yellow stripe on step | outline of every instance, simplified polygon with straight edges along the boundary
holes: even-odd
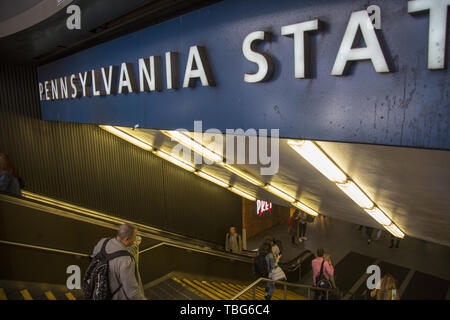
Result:
[[[180,280],[175,277],[172,277],[172,280],[178,283],[191,292],[202,298],[206,297],[205,296],[203,293],[196,289],[184,283]]]
[[[4,288],[0,288],[0,300],[8,300],[6,295],[3,289]]]
[[[30,294],[28,290],[26,289],[21,290],[20,292],[25,300],[33,300],[33,299]]]
[[[225,300],[228,300],[232,298],[233,296],[233,294],[231,294],[225,290],[221,287],[220,286],[216,286],[207,282],[202,281],[203,284],[211,288],[211,290],[214,290],[223,296]]]
[[[221,299],[217,297],[213,294],[199,286],[193,283],[187,279],[183,279],[182,281],[204,294],[208,297],[215,300],[221,300]]]
[[[45,293],[45,297],[46,296],[48,300],[56,300],[56,298],[51,291],[46,291]]]
[[[219,291],[214,288],[211,288],[211,287],[207,282],[203,281],[201,282],[197,280],[195,280],[191,281],[202,287],[203,289],[208,291],[215,295],[221,299],[225,300],[229,299],[223,293]]]
[[[65,293],[65,294],[69,301],[70,300],[76,300],[76,299],[71,292],[69,292]]]

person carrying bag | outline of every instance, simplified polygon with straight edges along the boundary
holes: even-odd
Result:
[[[324,275],[323,271],[324,267],[325,259],[323,259],[321,266],[321,268],[316,280],[316,287],[324,289],[330,289],[333,287],[330,281]],[[322,300],[325,295],[325,292],[321,290],[317,290],[315,293],[315,300],[319,299]]]

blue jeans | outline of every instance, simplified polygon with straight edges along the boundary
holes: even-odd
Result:
[[[275,288],[275,283],[269,282],[268,281],[265,289],[266,295],[266,297],[265,295],[266,300],[270,300],[274,292]]]

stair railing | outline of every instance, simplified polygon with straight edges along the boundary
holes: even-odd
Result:
[[[46,247],[35,245],[21,243],[13,242],[2,240],[0,240],[0,244],[10,245],[14,246],[18,246],[28,248],[35,249],[43,251],[60,253],[70,255],[81,257],[85,257],[89,258],[91,256],[88,254],[86,254],[75,252],[64,250]]]
[[[320,288],[308,285],[297,284],[284,281],[279,281],[273,280],[266,278],[261,277],[245,288],[240,292],[230,299],[235,300],[237,299],[251,289],[252,289],[252,297],[255,301],[256,291],[256,287],[259,283],[264,282],[270,282],[283,285],[283,292],[284,300],[287,300],[287,288],[288,286],[306,289],[308,289],[308,299],[311,299],[311,290],[322,291],[326,293],[326,300],[328,300],[329,292],[333,289],[328,289]]]
[[[187,250],[201,251],[205,253],[209,252],[220,253],[235,260],[242,260],[251,259],[255,256],[251,252],[247,251],[240,254],[228,252],[220,249],[217,244],[211,243],[203,240],[193,239],[183,235],[167,231],[146,225],[108,215],[103,213],[85,208],[61,201],[26,191],[22,191],[24,197],[18,197],[0,193],[0,199],[10,203],[22,205],[26,207],[77,220],[111,229],[116,230],[118,225],[125,223],[130,223],[135,225],[138,229],[140,234],[144,237],[160,241],[164,244],[181,247]]]

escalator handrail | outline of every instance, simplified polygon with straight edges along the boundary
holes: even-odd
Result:
[[[250,259],[240,258],[235,256],[231,256],[231,254],[224,253],[219,251],[214,252],[214,250],[208,249],[200,249],[188,247],[171,243],[161,242],[149,248],[143,250],[138,253],[141,255],[146,252],[156,248],[164,245],[178,248],[189,251],[194,251],[206,254],[227,258],[234,260],[237,260],[245,262],[249,262]],[[51,252],[61,253],[71,255],[90,258],[92,255],[82,253],[65,250],[53,248],[45,247],[37,245],[28,244],[8,241],[4,240],[0,240],[0,244],[19,246],[34,249]]]
[[[139,255],[142,255],[144,253],[157,248],[164,245],[172,247],[178,248],[189,251],[193,251],[224,258],[228,258],[228,259],[241,261],[249,263],[253,262],[253,258],[249,256],[226,252],[227,251],[221,251],[209,248],[201,248],[189,247],[173,243],[166,242],[162,242],[150,247],[145,249],[139,252]]]
[[[29,197],[20,197],[4,194],[0,194],[0,198],[14,204],[20,204],[37,210],[49,212],[61,215],[64,211],[77,216],[77,218],[87,223],[96,224],[113,229],[116,225],[128,222],[135,225],[143,236],[161,241],[166,244],[172,246],[176,246],[183,249],[195,251],[247,262],[253,257],[245,254],[238,254],[215,249],[210,247],[212,243],[199,240],[195,242],[203,244],[188,244],[184,241],[192,240],[185,236],[137,223],[123,219],[110,216],[96,211],[83,208],[46,197],[24,191],[22,192]],[[181,240],[174,240],[163,235],[156,234],[153,232],[169,235],[179,238]],[[53,210],[46,210],[41,207],[51,208]],[[42,197],[42,199],[37,198]]]
[[[2,240],[0,240],[0,244],[3,244],[17,246],[40,250],[44,251],[60,253],[64,254],[77,256],[81,257],[85,257],[89,258],[90,256],[91,255],[87,254],[75,252],[64,250],[46,247],[21,243],[13,242]]]

